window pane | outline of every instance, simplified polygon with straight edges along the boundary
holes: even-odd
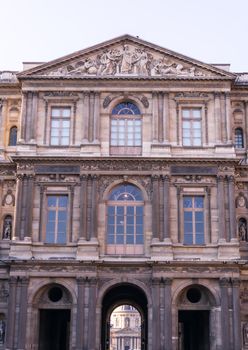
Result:
[[[60,109],[58,108],[52,108],[52,116],[54,116],[59,117],[60,115]]]
[[[190,116],[190,111],[186,109],[184,109],[182,110],[183,116],[183,118],[189,118]]]
[[[117,235],[116,238],[116,243],[119,244],[123,244],[124,242],[124,236],[122,235]]]
[[[128,225],[133,224],[134,224],[134,216],[127,216],[127,224],[130,224]]]
[[[116,243],[115,242],[114,239],[114,235],[110,235],[109,233],[107,243],[112,244]]]
[[[115,207],[113,206],[109,206],[108,209],[108,215],[114,215],[115,213]]]
[[[143,206],[137,206],[136,209],[136,215],[143,216]]]
[[[136,235],[136,243],[139,244],[143,244],[143,235]]]
[[[63,120],[62,123],[62,128],[69,128],[70,126],[70,121],[66,120]]]
[[[193,227],[192,223],[184,223],[184,233],[186,234],[193,233]]]
[[[199,244],[204,244],[205,243],[204,240],[204,235],[202,234],[196,234],[196,242],[194,243]]]
[[[183,201],[183,207],[186,208],[192,208],[192,197],[184,196]]]
[[[204,232],[204,224],[202,223],[197,223],[195,226],[196,234],[203,234]]]
[[[67,218],[67,211],[59,211],[58,214],[58,220],[61,221],[65,222]]]
[[[116,234],[119,235],[123,235],[124,233],[124,226],[122,225],[117,225],[116,228]]]
[[[57,243],[62,244],[66,243],[66,233],[64,232],[59,232],[58,235]]]
[[[70,117],[70,108],[66,108],[62,110],[62,116],[65,117]]]
[[[195,208],[203,208],[203,206],[204,202],[203,197],[198,196],[194,198],[194,204]]]
[[[69,138],[67,137],[62,137],[61,140],[61,145],[69,145]]]
[[[114,234],[114,226],[109,224],[108,227],[108,234]]]
[[[45,242],[48,243],[54,243],[54,232],[51,232],[47,231],[46,234],[46,238]]]
[[[201,110],[199,109],[193,109],[192,112],[193,118],[201,118]]]
[[[134,234],[134,226],[132,225],[127,225],[126,229],[126,233],[129,234]]]
[[[55,196],[48,196],[47,198],[47,202],[49,207],[55,207],[56,205],[57,197]]]
[[[185,234],[184,237],[184,243],[187,244],[193,244],[193,235],[191,234]]]
[[[132,235],[127,235],[126,238],[126,243],[129,244],[134,244],[134,236]]]
[[[68,197],[66,196],[59,196],[59,206],[62,207],[67,207]]]
[[[51,209],[48,213],[48,221],[55,221],[56,213],[55,211],[51,211]]]
[[[136,234],[143,234],[143,225],[136,225]]]
[[[52,120],[52,125],[51,123],[52,128],[59,128],[60,127],[60,123],[59,120]]]
[[[127,215],[133,215],[134,213],[134,207],[128,206],[127,207]]]

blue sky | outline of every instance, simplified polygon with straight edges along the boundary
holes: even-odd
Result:
[[[22,70],[22,61],[34,61],[45,62],[124,34],[129,34],[154,43],[177,52],[207,63],[230,63],[232,72],[248,72],[247,20],[248,6],[248,0],[90,0],[0,0],[1,15],[0,22],[1,41],[0,70]]]

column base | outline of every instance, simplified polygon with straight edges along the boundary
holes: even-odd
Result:
[[[170,239],[168,238],[163,241],[160,241],[156,238],[152,240],[151,247],[151,260],[158,260],[162,261],[173,260],[173,256],[172,243]]]
[[[98,260],[99,258],[99,244],[97,239],[95,238],[94,238],[89,241],[82,239],[79,240],[78,243],[76,254],[76,259],[79,260]]]

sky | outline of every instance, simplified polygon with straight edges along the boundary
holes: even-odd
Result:
[[[198,60],[207,63],[231,63],[231,72],[248,72],[248,46],[247,42],[248,30],[247,22],[248,0],[0,0],[1,15],[0,20],[0,31],[1,35],[0,48],[0,71],[7,70],[22,71],[22,62],[46,62],[125,34],[129,34]]]

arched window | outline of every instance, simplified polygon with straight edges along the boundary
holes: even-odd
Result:
[[[244,143],[243,132],[242,128],[236,128],[235,131],[235,148],[244,148]]]
[[[18,127],[14,126],[10,129],[9,138],[9,146],[16,146],[17,142],[17,128]]]
[[[107,210],[107,254],[143,254],[143,233],[144,229],[143,218],[144,206],[143,197],[140,189],[131,184],[124,184],[114,188],[110,194],[108,199]]]
[[[141,154],[142,138],[142,123],[141,114],[139,109],[136,105],[131,102],[122,102],[115,106],[112,111],[111,119],[110,152],[112,154]]]

